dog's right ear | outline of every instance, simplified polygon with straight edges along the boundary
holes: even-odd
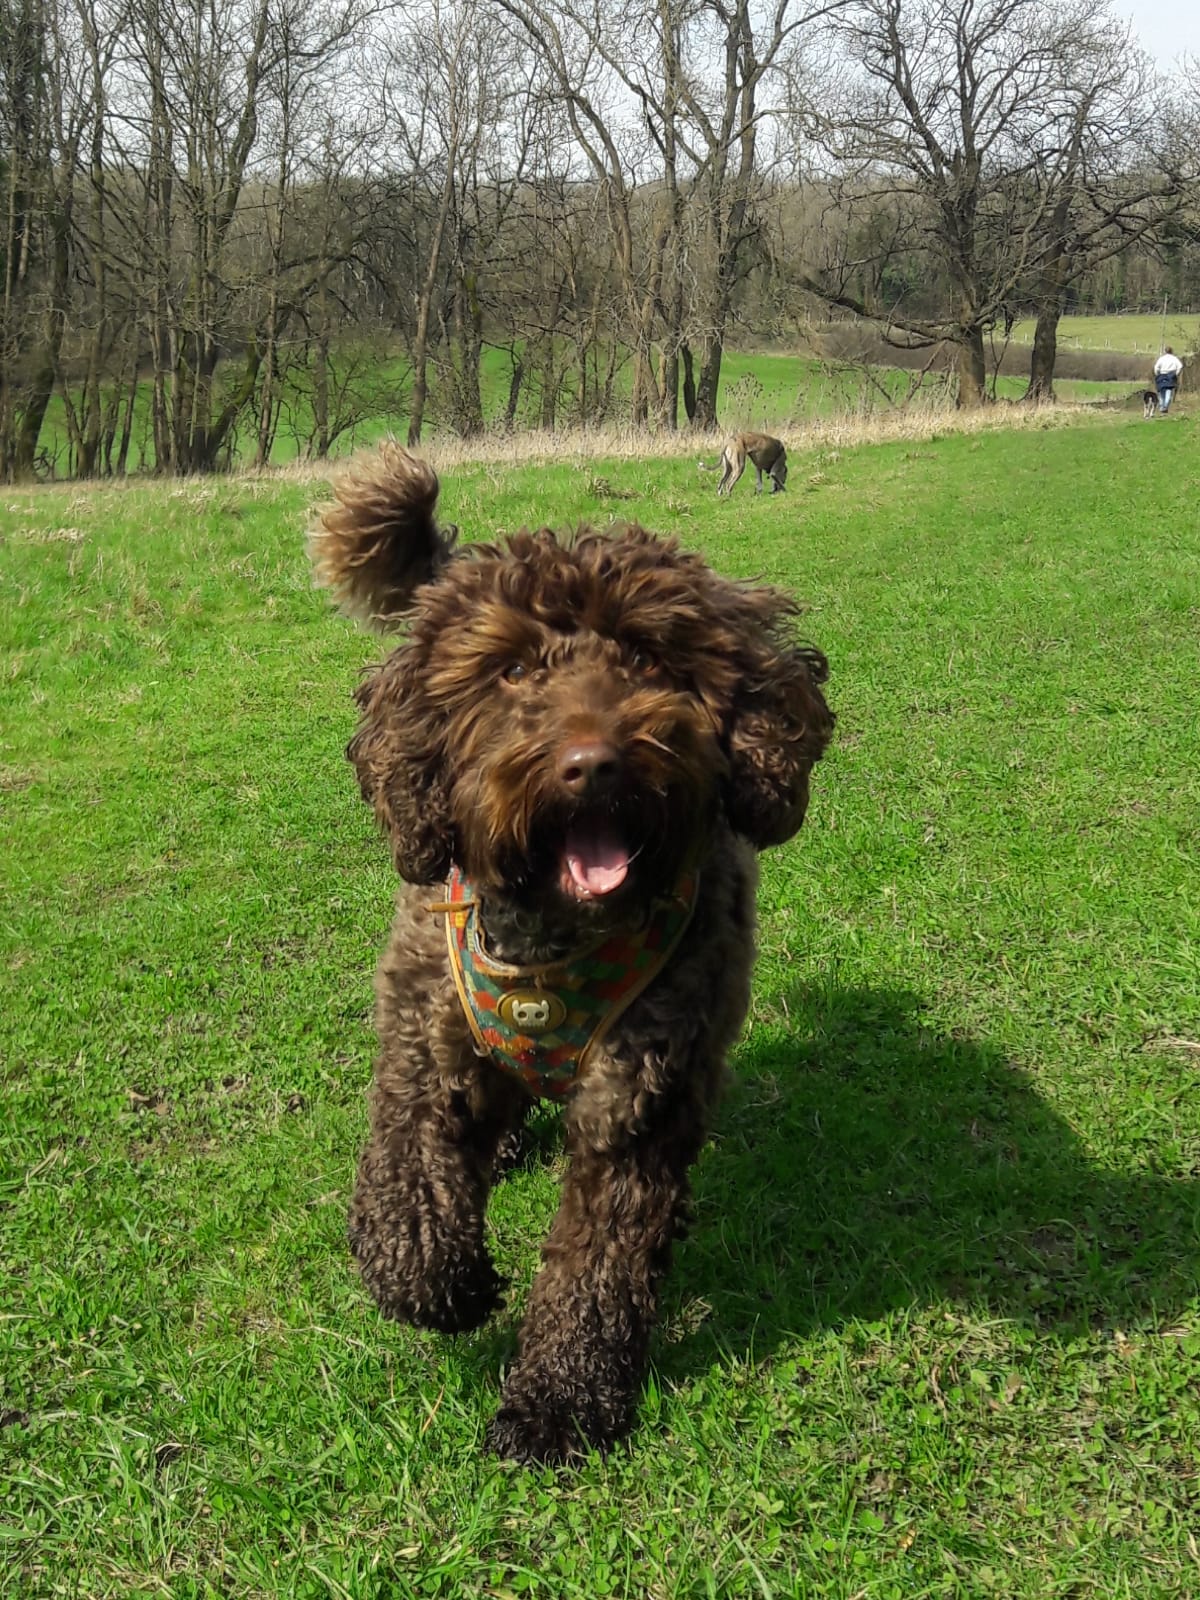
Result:
[[[440,733],[425,699],[417,647],[410,643],[399,647],[355,692],[364,717],[346,752],[355,768],[363,798],[373,807],[377,820],[389,837],[395,869],[402,878],[413,884],[434,884],[444,879],[451,865],[453,844]]]
[[[437,577],[451,555],[457,531],[452,526],[441,532],[433,518],[440,487],[433,468],[390,440],[369,455],[360,459],[334,483],[335,502],[322,508],[309,534],[309,551],[318,583],[330,590],[343,610],[384,631],[398,623],[410,609],[415,589]]]

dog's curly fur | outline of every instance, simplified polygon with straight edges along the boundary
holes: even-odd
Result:
[[[687,1211],[689,1168],[704,1138],[726,1058],[747,1009],[754,937],[755,850],[789,839],[804,819],[811,771],[831,736],[824,656],[793,638],[795,604],[778,590],[724,581],[697,556],[634,525],[561,537],[545,528],[457,551],[433,520],[439,484],[430,467],[390,444],[337,484],[310,540],[318,577],[348,609],[403,630],[399,645],[356,691],[363,719],[346,752],[389,840],[401,884],[389,943],[377,972],[377,1054],[370,1126],[351,1209],[348,1233],[364,1279],[385,1315],[448,1333],[475,1328],[498,1305],[503,1287],[484,1246],[484,1209],[498,1151],[519,1128],[531,1098],[520,1083],[476,1051],[449,972],[443,924],[427,907],[453,863],[473,880],[492,952],[518,965],[556,959],[600,935],[637,923],[691,863],[700,865],[699,897],[689,933],[654,981],[611,1027],[564,1104],[569,1169],[488,1442],[501,1455],[526,1461],[559,1460],[611,1444],[631,1426],[661,1283]],[[594,827],[627,846],[627,875],[614,890],[580,894],[564,864],[568,831]],[[563,765],[579,742],[604,750],[602,784]]]

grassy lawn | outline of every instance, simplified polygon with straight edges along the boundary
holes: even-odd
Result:
[[[651,1379],[631,1447],[564,1477],[498,1466],[479,1450],[512,1344],[512,1315],[454,1342],[384,1324],[355,1278],[342,1236],[370,1069],[371,971],[389,922],[390,868],[343,757],[356,672],[376,651],[309,587],[301,530],[320,485],[243,481],[7,492],[0,507],[0,1562],[13,1600],[116,1597],[758,1597],[878,1600],[1191,1597],[1200,1583],[1200,718],[1200,456],[1194,415],[1159,424],[1137,419],[795,455],[787,496],[719,501],[688,459],[601,463],[611,500],[595,464],[463,469],[445,484],[445,515],[473,531],[628,514],[697,546],[730,574],[764,574],[808,600],[807,631],[829,652],[839,731],[800,838],[763,858],[761,965],[729,1096],[696,1172],[697,1220],[670,1281]],[[544,1157],[496,1189],[491,1244],[519,1311],[555,1201],[558,1154],[546,1112]]]
[[[892,411],[907,398],[911,374],[892,367],[864,367],[775,350],[728,351],[723,362],[719,409],[723,428],[730,432],[748,428],[786,432],[790,427],[839,416],[871,416]],[[405,437],[408,423],[408,366],[400,358],[380,362],[371,383],[380,407],[334,441],[331,453],[335,458],[389,435]],[[312,430],[311,406],[305,396],[293,394],[273,443],[272,464],[289,465],[303,455]],[[485,418],[494,426],[503,418],[510,377],[510,358],[504,350],[487,349],[482,363],[481,393]],[[130,473],[152,470],[154,458],[150,383],[139,386],[129,460]],[[56,463],[55,471],[67,475],[69,430],[61,397],[56,393],[51,400],[41,441],[47,460]],[[1056,385],[1060,398],[1067,401],[1123,400],[1131,391],[1131,384],[1063,379]],[[537,390],[527,387],[517,416],[518,429],[536,429],[540,422]],[[616,414],[608,420],[617,425],[626,422],[631,370],[627,364],[616,379]],[[249,466],[254,460],[253,418],[247,417],[234,445],[234,458]],[[995,387],[1000,398],[1017,400],[1025,393],[1026,376],[1003,376]],[[438,378],[436,369],[431,370],[432,397],[425,434],[426,439],[439,435]],[[564,390],[559,425],[572,423],[569,397]],[[942,393],[937,375],[925,378],[926,391]]]
[[[886,368],[876,369],[872,380],[860,369],[841,370],[809,358],[776,351],[728,352],[722,370],[721,411],[723,422],[731,431],[743,428],[779,428],[842,413],[887,410],[907,392],[908,374]],[[407,433],[409,380],[407,364],[399,358],[380,363],[374,382],[379,393],[391,396],[391,406],[365,419],[335,442],[332,452],[336,457],[392,434],[402,437]],[[311,408],[305,398],[293,396],[275,439],[272,463],[285,466],[300,457],[312,428]],[[484,414],[490,423],[498,423],[504,414],[510,378],[510,358],[505,350],[487,349],[482,363],[481,390]],[[146,471],[154,465],[149,383],[140,385],[129,470]],[[51,456],[57,455],[65,473],[68,432],[62,400],[56,393],[49,410],[43,442]],[[538,428],[540,398],[535,388],[527,387],[517,418],[519,428]],[[627,363],[617,376],[615,425],[626,422],[632,371]],[[439,431],[438,374],[431,368],[432,400],[427,420],[426,437],[436,437]],[[239,436],[235,455],[250,465],[255,449],[251,419],[247,419],[243,436]],[[559,422],[570,422],[570,402],[565,393]],[[1018,394],[1024,386],[1005,379],[1006,383]],[[1076,398],[1067,386],[1063,398]]]
[[[1066,315],[1058,326],[1059,349],[1104,350],[1157,354],[1163,342],[1172,343],[1176,350],[1184,352],[1195,348],[1200,341],[1200,316],[1176,314],[1169,307],[1165,322],[1161,313],[1106,315]],[[1016,342],[1032,343],[1035,323],[1031,318],[1016,324],[1013,337]]]

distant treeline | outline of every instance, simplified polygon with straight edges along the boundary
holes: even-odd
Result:
[[[815,316],[878,318],[913,347],[908,355],[877,342],[871,359],[916,366],[947,349],[960,404],[984,401],[988,349],[1018,315],[1038,318],[1035,348],[1003,357],[1029,366],[1031,399],[1049,398],[1055,372],[1097,376],[1055,350],[1057,320],[1068,309],[1200,308],[1195,102],[1186,85],[1157,78],[1108,11],[1069,0],[840,0],[808,22],[794,0],[635,0],[607,10],[575,0],[221,0],[0,0],[0,271],[0,478],[29,477],[45,467],[47,418],[67,444],[63,468],[82,476],[123,474],[145,453],[161,472],[210,471],[234,459],[269,461],[281,424],[316,458],[370,416],[403,414],[413,444],[431,422],[467,436],[485,427],[484,362],[503,361],[506,393],[489,425],[581,426],[619,419],[662,429],[718,426],[724,348],[747,337],[795,342]]]

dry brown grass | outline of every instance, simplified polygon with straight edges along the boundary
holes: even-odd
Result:
[[[597,430],[543,433],[487,434],[468,440],[435,436],[422,443],[418,452],[440,471],[467,464],[517,465],[544,462],[577,466],[593,461],[692,457],[716,463],[724,434],[653,433],[628,427]],[[872,414],[847,414],[780,429],[782,437],[792,454],[899,440],[923,442],[945,434],[970,434],[1005,429],[1043,429],[1068,425],[1093,408],[1063,403],[1037,409],[1002,403],[976,411],[956,411],[952,407],[914,404],[902,410]],[[302,481],[328,476],[331,462],[299,462],[272,470],[266,475]]]
[[[508,434],[488,432],[472,440],[434,435],[420,445],[417,452],[442,473],[462,465],[489,464],[501,467],[541,463],[568,464],[577,468],[598,460],[628,460],[690,457],[715,466],[725,438],[733,433],[653,432],[628,426],[546,433],[527,431]],[[905,407],[886,411],[852,410],[806,423],[779,423],[778,430],[791,454],[893,441],[923,442],[946,434],[971,434],[1006,429],[1043,429],[1067,426],[1096,411],[1096,407],[1060,401],[1052,407],[1031,408],[1005,400],[976,411],[958,411],[942,399],[916,397]],[[59,494],[68,487],[74,496],[68,510],[86,505],[94,516],[98,496],[113,496],[115,510],[132,485],[160,483],[171,500],[183,500],[201,509],[233,484],[257,500],[278,481],[305,482],[329,478],[348,458],[297,463],[277,467],[244,469],[227,476],[155,479],[151,476],[93,482],[61,481],[21,485],[8,491],[14,501],[3,508],[12,516],[32,514],[34,500],[43,489]],[[71,538],[74,529],[28,530],[26,537],[43,541]],[[9,525],[8,537],[20,537],[24,530]]]

